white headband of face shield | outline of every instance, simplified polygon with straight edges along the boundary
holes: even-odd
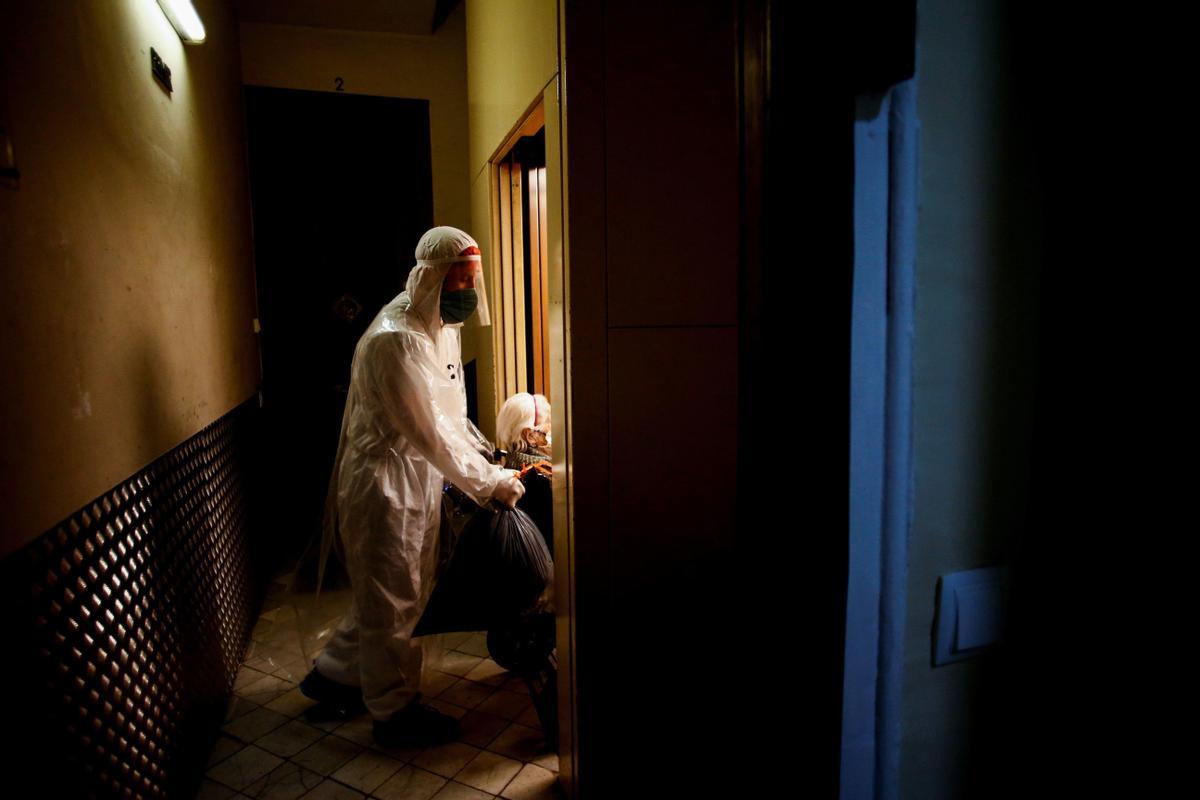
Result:
[[[482,255],[470,254],[472,255],[446,257],[437,259],[417,259],[416,265],[425,265],[434,266],[448,263],[463,262],[473,262],[482,263]]]

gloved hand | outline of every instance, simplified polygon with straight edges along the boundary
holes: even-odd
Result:
[[[517,502],[525,492],[525,488],[515,472],[510,471],[509,475],[498,483],[492,495],[493,499],[506,505],[510,508],[515,508]]]

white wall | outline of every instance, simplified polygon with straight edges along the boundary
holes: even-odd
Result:
[[[901,797],[924,800],[970,796],[975,781],[987,780],[992,708],[1001,676],[996,658],[987,656],[933,669],[930,656],[936,580],[941,574],[1007,562],[1025,509],[1031,365],[1026,358],[1032,297],[1022,291],[1025,264],[1014,256],[1014,232],[1005,209],[1007,172],[1003,19],[994,0],[925,0],[918,8],[918,111],[920,120],[919,199],[914,346],[914,490],[906,628]]]

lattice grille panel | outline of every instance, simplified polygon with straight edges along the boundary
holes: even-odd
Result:
[[[220,723],[219,709],[232,687],[252,624],[258,599],[248,544],[251,430],[257,410],[248,404],[233,411],[84,508],[6,560],[6,579],[28,585],[23,612],[30,624],[25,642],[17,642],[32,658],[41,715],[55,739],[53,746],[68,774],[56,776],[91,797],[162,798],[185,796],[196,784],[205,754],[195,752]]]

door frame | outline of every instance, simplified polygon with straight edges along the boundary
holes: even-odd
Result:
[[[502,299],[500,249],[504,228],[494,201],[499,190],[500,163],[521,137],[545,130],[547,228],[547,258],[543,266],[549,284],[549,357],[548,382],[552,404],[554,547],[557,667],[559,782],[568,798],[577,798],[578,753],[577,746],[578,705],[576,688],[574,507],[572,443],[572,398],[570,390],[568,271],[565,193],[564,125],[559,76],[555,75],[542,89],[488,160],[489,184],[489,221],[493,244],[489,267],[497,298]],[[504,346],[500,330],[493,332],[493,347]],[[498,358],[496,372],[497,389],[502,385]]]

